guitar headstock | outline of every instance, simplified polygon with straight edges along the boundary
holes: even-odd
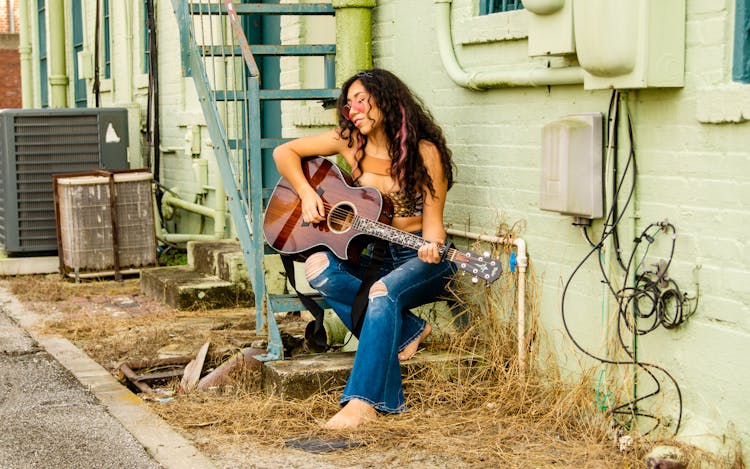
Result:
[[[499,260],[491,258],[490,253],[486,252],[481,255],[468,251],[458,251],[452,260],[458,268],[472,275],[472,282],[477,283],[480,279],[485,281],[491,283],[498,279],[502,271],[502,266]]]

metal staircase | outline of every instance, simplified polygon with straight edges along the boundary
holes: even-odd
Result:
[[[268,294],[263,268],[265,255],[270,253],[263,237],[263,209],[278,176],[271,155],[272,149],[284,141],[280,134],[280,128],[268,124],[275,119],[280,120],[280,102],[318,100],[330,102],[338,96],[339,90],[335,88],[334,66],[335,44],[317,45],[280,45],[280,16],[335,15],[332,5],[323,3],[286,4],[272,3],[243,3],[226,0],[172,0],[180,32],[183,74],[193,78],[206,122],[237,234],[256,299],[256,331],[260,334],[266,330],[268,337],[267,353],[261,359],[270,360],[283,359],[283,346],[274,313],[306,309],[295,295]],[[323,56],[325,89],[280,89],[278,57]],[[317,301],[325,307],[322,299],[318,297]]]

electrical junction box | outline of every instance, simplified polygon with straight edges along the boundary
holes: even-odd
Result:
[[[79,79],[94,79],[94,63],[93,54],[88,51],[79,51],[77,57],[77,66],[78,64],[77,77]]]
[[[590,219],[603,217],[603,174],[602,170],[603,148],[603,115],[599,112],[570,115],[545,125],[542,130],[542,166],[540,204],[542,210],[555,211],[561,214]]]
[[[573,0],[575,46],[579,64],[584,70],[584,89],[634,89],[650,87],[684,87],[685,37],[685,0]]]
[[[528,28],[528,56],[553,56],[566,55],[575,53],[575,44],[573,32],[573,0],[523,0],[524,9],[529,13]]]

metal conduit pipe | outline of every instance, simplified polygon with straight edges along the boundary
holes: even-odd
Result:
[[[29,6],[27,1],[21,1],[20,5],[20,20],[19,43],[20,63],[22,86],[21,84],[22,98],[22,108],[30,108],[34,107],[34,87],[32,63],[31,26],[31,21],[29,15]]]
[[[526,244],[524,240],[520,238],[513,238],[512,243],[516,248],[516,263],[518,271],[517,306],[518,311],[517,326],[517,340],[519,367],[522,375],[525,374],[527,358],[526,355],[526,347],[525,332],[526,324],[525,301],[525,278],[528,262],[526,251]],[[448,235],[489,242],[496,244],[508,244],[508,239],[495,236],[491,236],[449,228],[446,231]]]
[[[216,209],[185,201],[172,194],[170,191],[166,191],[162,199],[162,204],[196,213],[202,216],[212,218],[214,222],[214,234],[190,234],[168,233],[163,229],[157,234],[157,238],[165,242],[179,243],[190,241],[211,241],[223,239],[226,225],[225,214],[225,196],[222,185],[216,189],[217,203]],[[158,217],[158,211],[155,209],[155,216]],[[161,226],[158,219],[156,226]]]
[[[171,243],[185,243],[191,241],[216,241],[222,239],[210,234],[191,234],[169,233],[163,233],[157,236],[158,239],[164,242]]]
[[[439,52],[444,69],[455,83],[463,87],[475,90],[506,87],[529,87],[551,85],[562,85],[583,83],[583,70],[579,67],[551,68],[529,68],[525,70],[507,70],[492,72],[467,72],[462,68],[457,59],[452,38],[451,13],[452,0],[433,0],[437,7],[436,18],[436,28]]]

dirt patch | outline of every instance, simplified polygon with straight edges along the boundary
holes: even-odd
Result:
[[[515,361],[516,343],[512,316],[515,285],[509,275],[491,289],[466,295],[483,301],[465,307],[470,319],[450,335],[437,334],[428,347],[474,358],[469,366],[468,361],[435,364],[404,377],[404,388],[409,411],[399,415],[382,417],[354,432],[335,434],[321,430],[319,425],[336,412],[340,390],[295,401],[283,400],[260,393],[255,376],[237,375],[233,384],[220,391],[177,394],[178,382],[164,383],[162,399],[148,399],[152,409],[191,440],[220,467],[401,467],[414,468],[469,467],[568,468],[645,467],[644,456],[656,440],[633,437],[633,443],[621,450],[609,417],[598,409],[586,376],[578,383],[564,382],[552,361],[540,357],[539,347],[542,337],[535,324],[536,311],[530,311],[532,337],[528,352],[533,359],[524,370]],[[216,366],[236,352],[266,339],[255,333],[254,311],[240,308],[189,312],[177,311],[141,295],[137,277],[118,282],[105,279],[75,283],[56,275],[6,278],[6,287],[30,308],[45,316],[45,330],[66,337],[113,374],[123,362],[193,354],[208,340],[211,344],[206,369]],[[321,455],[285,447],[285,443],[302,438],[354,443],[351,448]],[[290,337],[301,336],[305,322],[293,316],[278,319]],[[709,456],[692,449],[689,458],[706,460]],[[713,467],[745,467],[736,463],[716,462]],[[529,289],[527,305],[535,305],[534,290]]]

